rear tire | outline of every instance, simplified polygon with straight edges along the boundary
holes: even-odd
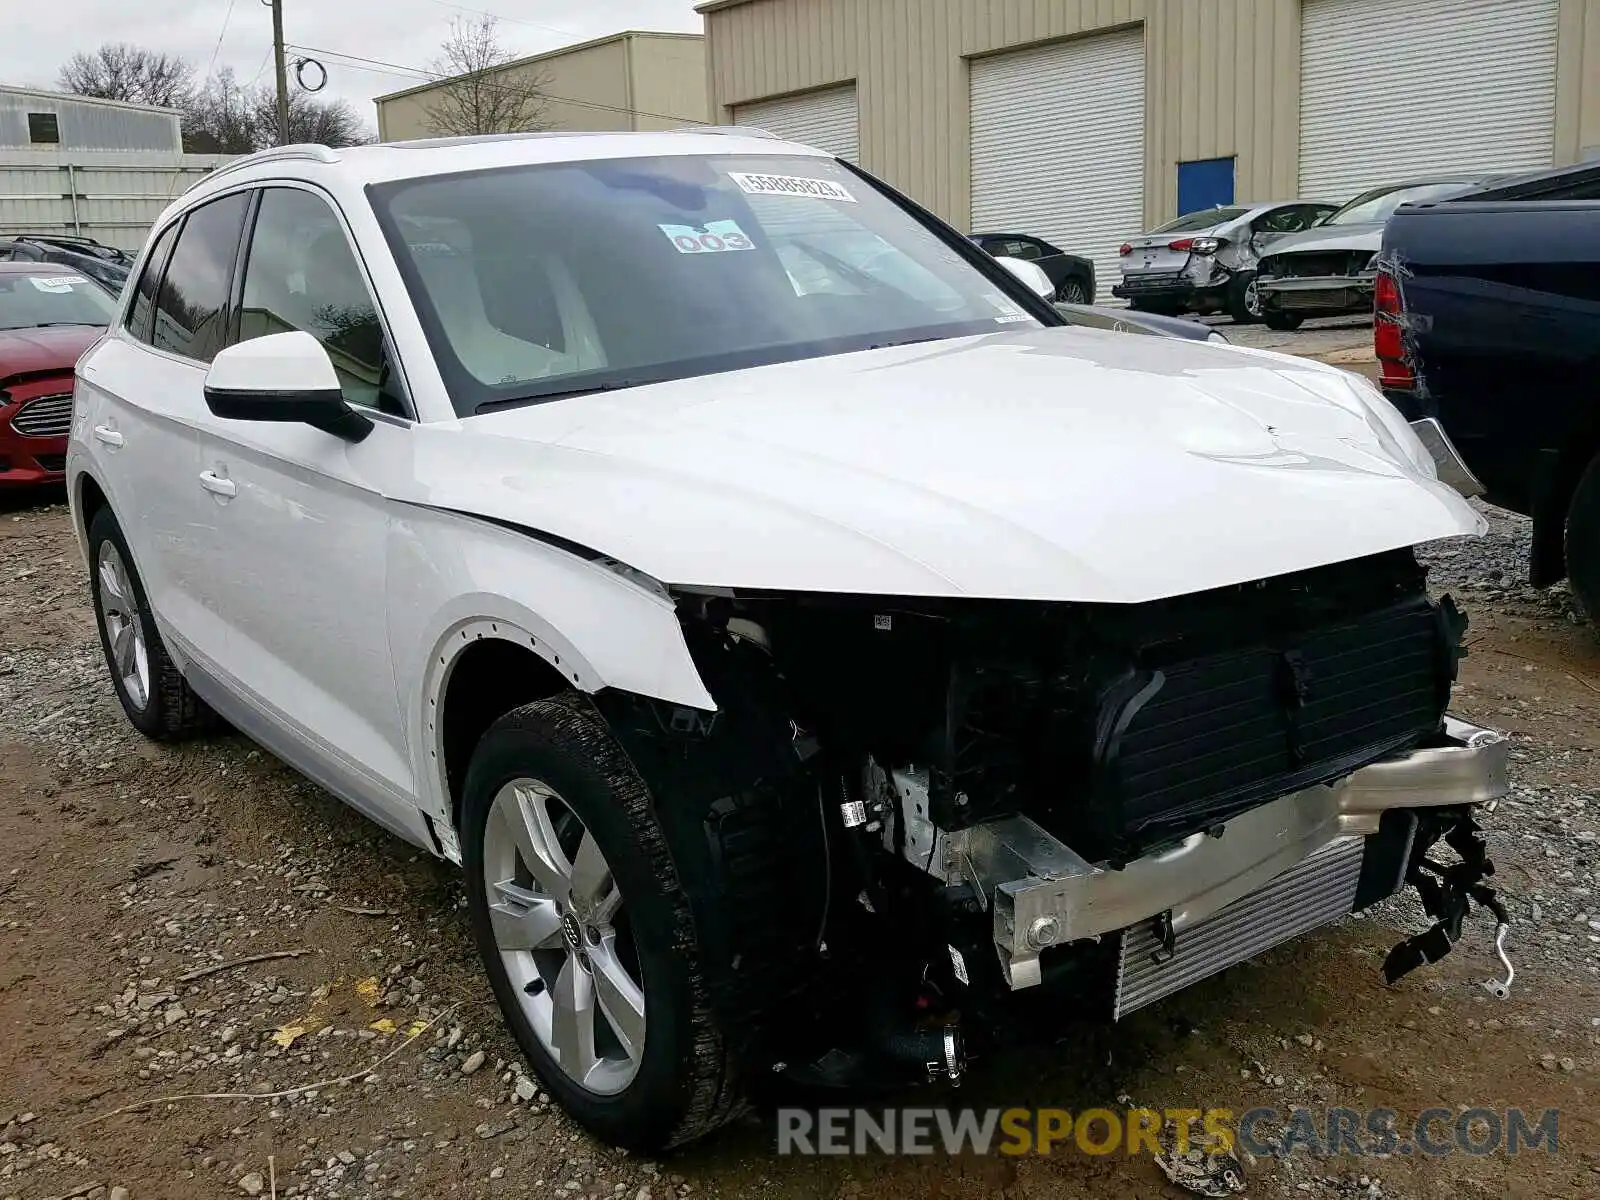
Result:
[[[1565,530],[1565,555],[1568,575],[1574,592],[1591,622],[1600,627],[1600,455],[1597,455],[1584,472],[1574,493],[1568,513]]]
[[[1259,295],[1256,288],[1256,272],[1240,272],[1230,279],[1226,297],[1226,306],[1229,314],[1235,324],[1248,324],[1259,323],[1263,318]]]
[[[475,751],[466,777],[462,820],[463,852],[473,933],[505,1021],[545,1087],[579,1124],[604,1141],[648,1154],[706,1135],[744,1110],[733,1057],[711,1009],[700,938],[650,792],[587,697],[570,693],[517,708],[492,724]],[[590,1031],[574,1043],[574,1023]]]
[[[1300,315],[1270,310],[1264,310],[1262,320],[1269,329],[1276,331],[1293,331],[1299,328],[1304,321],[1304,317]]]
[[[117,696],[130,723],[148,738],[160,741],[176,741],[216,727],[217,718],[190,687],[164,648],[128,545],[109,506],[97,509],[88,528],[91,593],[105,661]]]
[[[1085,283],[1079,278],[1073,277],[1065,280],[1056,291],[1055,300],[1060,303],[1079,304],[1088,304],[1092,302],[1092,298],[1088,294]]]

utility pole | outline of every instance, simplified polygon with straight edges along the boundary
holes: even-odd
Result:
[[[277,141],[280,146],[289,143],[288,90],[283,30],[282,0],[270,0],[273,26],[273,48],[276,82],[276,115]]]

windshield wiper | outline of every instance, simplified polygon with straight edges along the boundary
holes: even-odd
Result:
[[[73,326],[87,326],[92,327],[97,326],[98,322],[76,321],[46,321],[34,323],[28,326],[12,327],[13,328],[39,328]]]
[[[480,402],[472,409],[475,414],[544,401],[569,398],[630,388],[660,381],[648,379],[623,379],[527,393],[517,396],[497,398]]]

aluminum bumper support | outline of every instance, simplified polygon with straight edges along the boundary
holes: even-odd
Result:
[[[1177,844],[1115,870],[1088,862],[1025,816],[1010,817],[937,838],[942,857],[937,873],[971,882],[992,903],[993,934],[1002,969],[1013,991],[1040,983],[1039,953],[1052,946],[1111,933],[1169,911],[1175,935],[1254,891],[1338,839],[1377,833],[1382,815],[1389,810],[1479,804],[1506,794],[1509,741],[1501,734],[1446,717],[1444,745],[1417,749],[1368,765],[1335,782],[1294,792],[1231,819],[1217,836],[1198,832]]]

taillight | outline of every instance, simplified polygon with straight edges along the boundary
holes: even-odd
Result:
[[[1184,238],[1169,243],[1167,248],[1172,251],[1188,253],[1194,245],[1194,239],[1190,238]]]
[[[1192,242],[1192,252],[1196,254],[1205,255],[1216,253],[1225,244],[1225,238],[1209,237],[1196,237]]]
[[[1387,270],[1380,270],[1374,284],[1374,351],[1380,365],[1380,381],[1383,387],[1410,391],[1415,385],[1415,373],[1406,359],[1403,331],[1404,307],[1403,297],[1396,278]]]
[[[1118,250],[1119,256],[1126,256],[1132,253],[1132,246],[1128,243],[1123,243]]]

